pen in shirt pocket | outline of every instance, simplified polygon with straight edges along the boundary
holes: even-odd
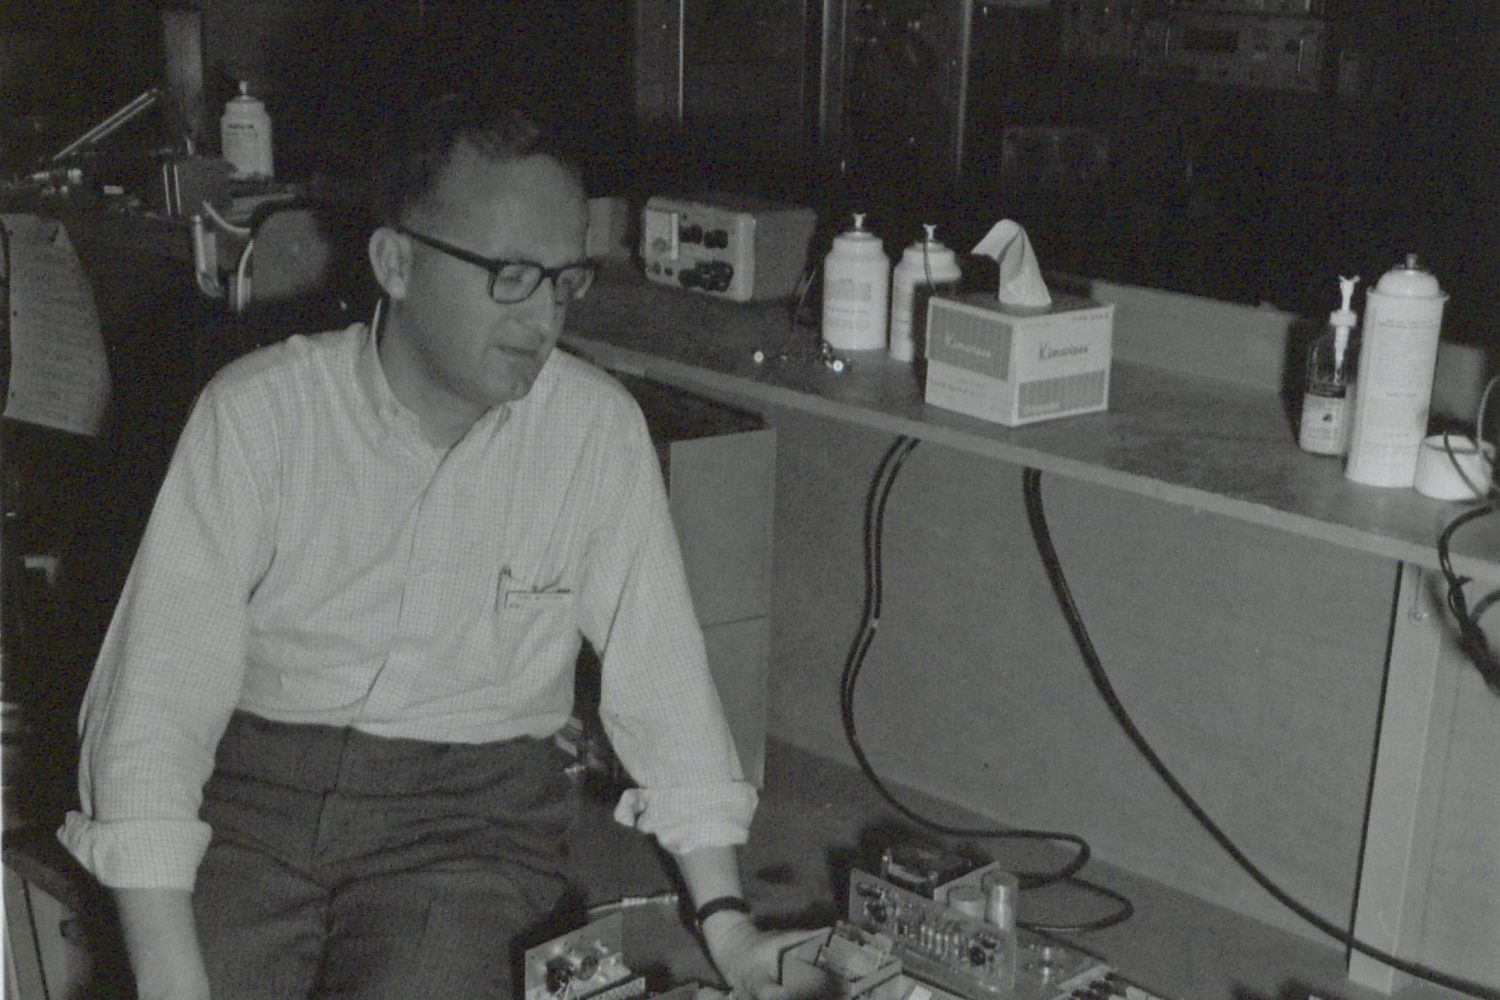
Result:
[[[515,577],[508,566],[501,568],[499,588],[503,608],[511,610],[538,610],[548,607],[565,605],[571,597],[571,590],[563,586],[563,580],[561,572],[550,582],[535,586],[529,586]]]

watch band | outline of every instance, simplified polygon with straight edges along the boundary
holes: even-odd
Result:
[[[747,914],[751,913],[751,907],[743,897],[732,895],[723,895],[707,901],[696,910],[694,917],[696,923],[700,928],[710,916],[723,911],[733,911]]]

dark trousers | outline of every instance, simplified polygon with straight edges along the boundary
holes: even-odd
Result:
[[[575,813],[571,783],[563,772],[564,755],[545,740],[525,739],[478,745],[386,739],[334,727],[281,724],[236,712],[218,749],[215,770],[205,789],[202,816],[214,833],[198,875],[193,905],[214,1000],[412,1000],[429,997],[457,1000],[520,996],[518,972],[527,932],[552,911],[564,894],[566,842]]]

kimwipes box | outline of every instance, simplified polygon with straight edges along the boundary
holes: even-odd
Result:
[[[1052,305],[1038,309],[1001,305],[992,291],[930,298],[927,327],[926,403],[1011,426],[1107,409],[1114,305],[1068,295],[1054,295]]]

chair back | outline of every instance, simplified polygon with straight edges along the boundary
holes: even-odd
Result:
[[[366,251],[370,228],[363,208],[326,202],[296,201],[263,205],[252,219],[250,237],[239,260],[231,294],[234,311],[243,316],[296,323],[301,329],[287,332],[306,332],[309,324],[319,329],[337,326],[368,315],[379,293],[369,269]]]

